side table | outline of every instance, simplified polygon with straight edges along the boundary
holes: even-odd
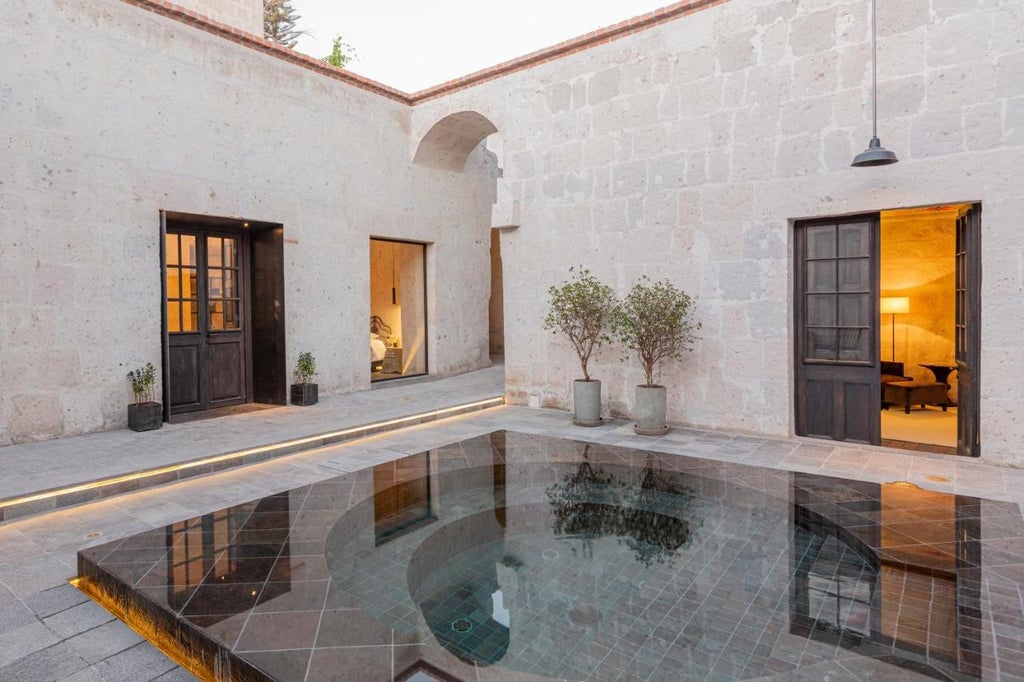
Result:
[[[384,356],[382,372],[386,374],[402,374],[403,368],[403,351],[401,347],[388,347]]]

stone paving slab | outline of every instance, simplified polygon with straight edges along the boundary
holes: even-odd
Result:
[[[6,474],[0,480],[0,521],[82,503],[152,485],[158,485],[311,447],[279,447],[271,452],[259,452],[242,458],[170,472],[156,472],[146,478],[116,483],[101,489],[93,488],[5,507],[5,501],[47,491],[161,468],[246,449],[263,448],[293,440],[489,399],[504,394],[504,367],[498,366],[439,380],[412,383],[396,382],[362,392],[324,398],[318,405],[307,407],[290,406],[179,424],[166,424],[158,431],[138,433],[125,429],[0,448],[0,466]]]
[[[923,488],[1024,503],[1024,471],[948,456],[794,439],[761,438],[721,432],[677,429],[658,439],[635,436],[629,423],[615,420],[596,428],[575,427],[564,412],[516,407],[503,407],[310,451],[14,521],[0,525],[0,629],[0,680],[65,679],[81,682],[109,679],[180,681],[195,678],[169,662],[147,642],[140,642],[122,622],[77,609],[87,598],[66,582],[75,575],[78,550],[246,501],[500,429],[513,430],[642,448],[669,454],[694,455],[731,462],[742,462],[780,469],[806,471],[876,482],[907,480]]]

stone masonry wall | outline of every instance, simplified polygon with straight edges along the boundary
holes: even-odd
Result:
[[[148,361],[161,365],[161,283],[159,219],[160,210],[281,222],[284,226],[288,369],[301,351],[311,350],[318,360],[320,390],[328,394],[369,388],[369,236],[428,241],[430,373],[442,375],[488,366],[489,218],[494,196],[494,161],[481,149],[469,158],[469,173],[456,174],[411,166],[409,107],[116,0],[39,0],[26,15],[17,3],[0,3],[5,65],[0,72],[0,406],[0,444],[81,433],[124,425],[131,395],[124,373]]]
[[[259,37],[263,37],[263,5],[262,0],[174,0],[174,4],[197,13],[211,19],[245,31]]]
[[[669,388],[670,422],[778,435],[793,430],[792,225],[796,219],[963,201],[983,203],[983,258],[981,388],[982,457],[1023,466],[1024,336],[1017,321],[1024,318],[1020,224],[1024,209],[1020,180],[1024,159],[1024,5],[1018,0],[905,0],[879,3],[879,126],[883,144],[899,154],[900,164],[857,170],[848,164],[870,139],[870,10],[868,0],[731,0],[682,19],[417,105],[412,116],[414,138],[449,113],[471,109],[493,121],[503,138],[503,174],[499,190],[520,203],[521,227],[503,234],[507,392],[513,403],[566,407],[577,368],[571,349],[541,329],[548,286],[565,278],[571,265],[582,263],[623,293],[640,274],[669,278],[697,296],[702,338],[692,355],[666,367],[661,379]],[[603,350],[593,373],[604,381],[610,413],[628,416],[641,373],[635,362],[621,364],[618,350]]]

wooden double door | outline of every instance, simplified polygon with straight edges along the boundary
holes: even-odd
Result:
[[[794,295],[796,435],[872,444],[881,443],[880,326],[880,214],[873,214],[797,222],[795,237]],[[973,456],[980,454],[978,398],[978,371],[980,343],[980,206],[976,205],[964,210],[957,221],[955,273],[956,283],[956,324],[955,355],[958,372],[958,454]]]
[[[252,391],[248,294],[249,235],[245,232],[208,229],[198,226],[168,226],[165,235],[164,253],[168,412],[172,414],[223,407],[249,402]]]

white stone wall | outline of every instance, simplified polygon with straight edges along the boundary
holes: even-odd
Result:
[[[698,297],[702,339],[693,355],[665,370],[672,422],[781,435],[793,430],[792,223],[795,219],[962,201],[983,202],[983,254],[981,404],[983,458],[1024,465],[1024,421],[1018,416],[1024,393],[1024,357],[1021,220],[1024,210],[1024,4],[1018,0],[905,0],[879,3],[880,135],[885,146],[899,154],[899,165],[855,170],[848,163],[870,140],[870,12],[867,0],[733,0],[677,21],[416,106],[411,123],[417,138],[444,116],[464,109],[478,112],[494,122],[503,139],[501,192],[520,202],[521,228],[503,235],[508,397],[518,404],[565,406],[577,367],[571,349],[541,330],[548,286],[564,278],[572,264],[582,263],[623,292],[641,274],[669,278]],[[600,353],[594,373],[604,381],[611,413],[629,415],[640,373],[635,361],[623,366],[615,349]]]
[[[0,444],[123,426],[130,395],[125,372],[148,361],[161,365],[161,316],[159,214],[161,210],[272,221],[284,224],[288,367],[304,349],[317,355],[321,391],[330,394],[369,387],[369,236],[428,241],[430,373],[442,375],[488,366],[489,220],[494,191],[493,160],[480,149],[470,159],[470,173],[460,174],[412,167],[408,139],[410,108],[124,3],[110,0],[38,0],[27,15],[17,3],[0,3],[4,65],[0,76]]]
[[[224,24],[235,27],[259,37],[263,37],[263,0],[174,0],[174,4]]]

